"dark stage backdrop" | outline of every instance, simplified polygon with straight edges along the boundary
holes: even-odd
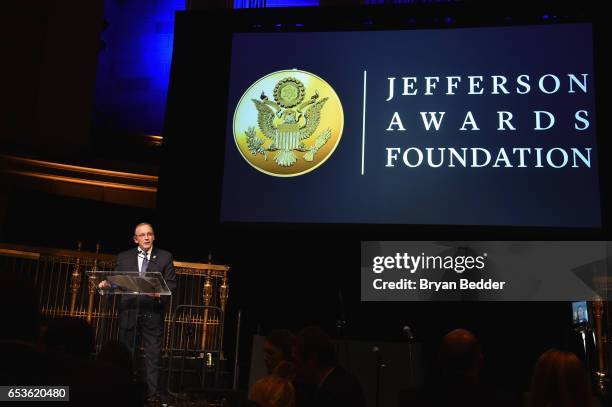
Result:
[[[360,240],[573,240],[610,238],[606,167],[610,144],[597,134],[605,134],[608,124],[601,110],[608,106],[602,95],[608,84],[597,44],[604,37],[600,23],[593,24],[594,64],[590,62],[591,15],[588,11],[578,19],[571,7],[553,13],[573,30],[569,34],[564,26],[531,27],[508,34],[526,43],[519,60],[495,65],[481,60],[472,72],[466,62],[453,64],[449,55],[460,56],[455,48],[439,55],[415,45],[410,50],[420,49],[431,58],[417,75],[492,74],[504,71],[537,75],[544,74],[549,48],[527,51],[532,39],[548,38],[560,65],[552,67],[567,86],[567,73],[593,73],[591,93],[576,96],[592,118],[601,118],[587,133],[576,135],[573,112],[580,108],[571,94],[519,96],[488,95],[476,118],[482,130],[471,135],[485,143],[490,138],[516,137],[533,147],[556,142],[533,132],[533,110],[554,110],[559,122],[549,136],[567,146],[593,147],[592,169],[558,169],[487,168],[463,179],[471,169],[460,169],[441,183],[454,190],[460,187],[450,181],[466,180],[469,193],[444,194],[439,192],[429,206],[424,192],[415,197],[423,222],[418,216],[398,217],[374,196],[385,188],[381,182],[364,183],[358,195],[372,198],[368,207],[378,211],[363,212],[345,204],[358,188],[338,189],[334,171],[356,171],[355,181],[361,178],[359,157],[349,158],[355,169],[341,168],[339,158],[359,154],[361,119],[350,119],[347,114],[361,106],[349,81],[362,85],[363,68],[346,57],[346,51],[338,39],[358,34],[329,35],[322,45],[335,60],[292,64],[278,62],[262,67],[257,61],[260,54],[252,47],[250,60],[240,60],[234,88],[229,86],[231,56],[235,45],[248,49],[248,41],[262,39],[290,23],[293,31],[305,30],[318,32],[381,29],[380,22],[390,20],[390,29],[405,30],[413,18],[412,28],[441,29],[449,10],[434,6],[392,9],[379,12],[357,9],[348,16],[345,10],[275,10],[239,12],[190,12],[177,14],[172,67],[164,133],[164,158],[159,187],[158,233],[177,258],[205,262],[211,253],[213,262],[230,264],[230,325],[238,309],[244,309],[243,340],[259,329],[263,334],[275,327],[297,328],[314,322],[334,332],[337,319],[347,319],[350,338],[402,340],[402,325],[409,324],[419,339],[433,346],[448,330],[462,326],[476,332],[483,339],[493,367],[512,383],[525,382],[536,356],[550,346],[565,346],[572,340],[569,304],[549,303],[366,303],[360,302]],[[227,111],[253,82],[274,70],[294,67],[313,71],[324,69],[326,78],[341,98],[345,114],[345,131],[334,155],[316,170],[296,178],[274,178],[256,170],[241,157],[232,138],[231,119],[234,111]],[[516,48],[500,28],[482,32],[472,28],[491,25],[524,26],[542,22],[543,10],[490,10],[481,17],[474,10],[451,7],[453,27],[471,27],[464,34],[450,30],[430,32],[433,39],[449,35],[485,43],[487,39],[476,39],[478,32]],[[297,182],[301,187],[322,174],[333,180],[317,184],[327,206],[337,204],[334,220],[326,210],[319,219],[307,208],[289,211],[307,197],[308,187],[287,190],[278,203],[265,187]],[[395,130],[391,138],[384,130],[396,110],[413,125],[416,111],[438,111],[451,110],[432,105],[412,106],[396,95],[396,106],[377,113],[380,122],[368,122],[382,138],[409,139]],[[496,110],[514,111],[517,125],[530,130],[520,133],[495,131]],[[465,116],[454,106],[453,121],[441,134],[450,147]],[[366,164],[384,172],[384,151],[375,136],[366,142],[379,154]],[[406,71],[385,72],[378,67],[374,76],[381,83],[377,99],[385,99],[385,76],[410,76]],[[401,157],[392,170],[402,179],[413,170],[402,165]],[[286,51],[295,55],[293,34],[282,33]],[[221,211],[222,192],[225,187],[232,205]],[[424,31],[398,33],[403,38],[423,38]],[[501,197],[514,203],[512,211],[499,209]],[[556,42],[555,35],[563,31],[571,46]],[[421,129],[415,135],[422,148],[428,135]],[[222,212],[228,220],[256,220],[260,222],[220,222]],[[579,59],[563,58],[578,46]],[[239,45],[232,42],[232,32],[241,32]],[[272,49],[263,49],[261,57],[274,55]],[[542,65],[526,72],[532,60]],[[483,193],[477,196],[478,186],[488,185]],[[495,105],[488,103],[491,96],[499,96]],[[404,148],[413,144],[408,141],[397,144]],[[373,37],[382,38],[389,33],[379,32]],[[470,200],[486,202],[481,208]],[[224,174],[224,163],[233,169]],[[350,66],[349,72],[337,67]],[[251,349],[247,340],[243,350]],[[582,195],[572,194],[575,187]]]

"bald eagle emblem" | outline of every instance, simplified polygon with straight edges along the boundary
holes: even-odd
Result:
[[[310,138],[316,131],[321,119],[321,111],[329,97],[320,98],[317,90],[305,101],[306,93],[304,85],[297,78],[287,77],[278,82],[274,88],[273,94],[274,102],[262,91],[260,100],[251,99],[258,111],[257,122],[258,126],[266,141],[257,136],[254,126],[246,130],[247,147],[253,155],[262,154],[267,161],[268,153],[273,154],[273,159],[279,167],[292,167],[299,159],[297,155],[301,154],[303,159],[309,162],[313,161],[316,153],[331,138],[331,128],[324,129],[309,147],[305,146],[304,141]]]

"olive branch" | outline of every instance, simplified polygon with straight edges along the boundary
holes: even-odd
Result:
[[[253,127],[249,127],[246,132],[246,138],[247,146],[250,152],[254,155],[261,154],[264,156],[264,160],[267,160],[267,153],[265,148],[263,147],[264,141],[256,135],[255,128]]]

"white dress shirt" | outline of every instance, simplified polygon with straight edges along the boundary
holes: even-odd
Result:
[[[139,272],[142,272],[142,266],[144,258],[143,251],[139,247],[138,252],[138,266]],[[151,248],[146,252],[146,256],[150,264],[151,259],[152,245]]]

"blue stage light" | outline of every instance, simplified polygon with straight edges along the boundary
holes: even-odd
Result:
[[[264,2],[253,2],[241,0],[234,0],[234,9],[245,8],[259,8],[264,7],[268,8],[281,7],[296,7],[315,6],[319,6],[319,0],[266,0],[265,5],[261,4]]]
[[[158,1],[153,3],[148,0],[119,1],[105,1],[105,18],[108,22],[108,28],[100,35],[107,47],[99,53],[96,82],[94,126],[105,128],[105,132],[142,135],[147,134],[162,134],[172,55],[174,31],[174,13],[185,8],[185,0],[172,0]]]

